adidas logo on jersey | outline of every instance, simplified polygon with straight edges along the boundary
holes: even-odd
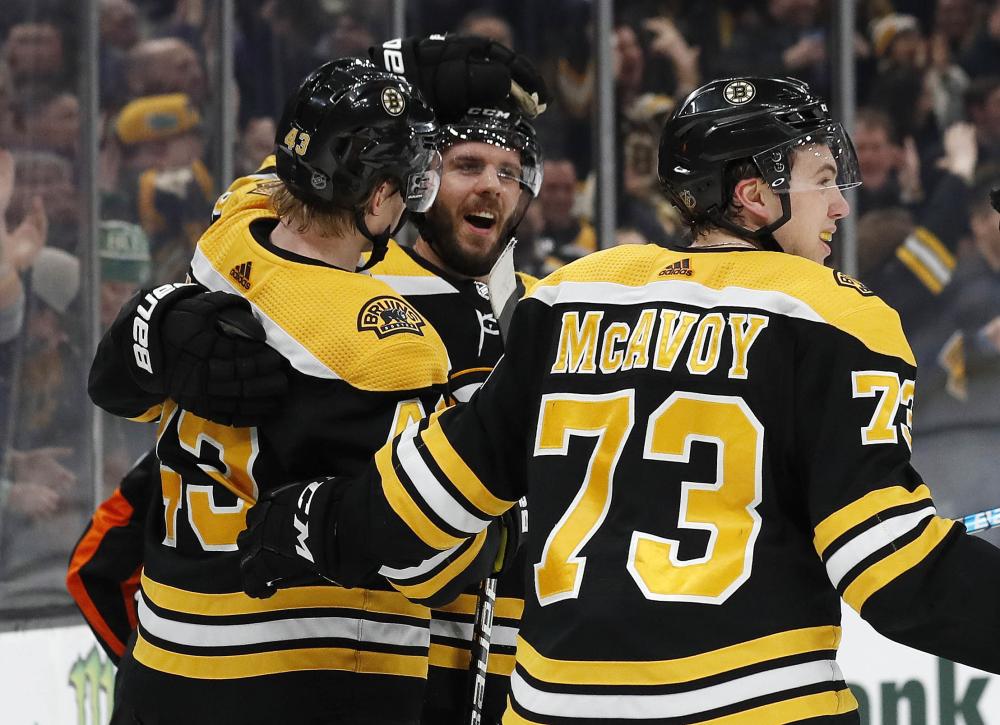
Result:
[[[237,265],[230,270],[230,276],[240,284],[245,290],[249,290],[251,285],[250,280],[252,265],[252,261],[247,261],[247,262]]]
[[[693,273],[690,263],[690,258],[685,258],[669,265],[660,271],[658,276],[665,276],[678,275],[691,276]]]

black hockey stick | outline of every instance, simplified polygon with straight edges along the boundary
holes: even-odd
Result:
[[[487,674],[497,583],[497,576],[489,576],[481,583],[478,591],[472,635],[465,722],[471,725],[480,725],[481,721]],[[502,341],[506,342],[508,330],[514,307],[523,291],[523,286],[519,285],[514,269],[513,252],[516,241],[512,240],[501,254],[491,271],[488,280],[491,304]]]

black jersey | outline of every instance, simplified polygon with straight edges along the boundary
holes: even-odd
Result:
[[[791,255],[751,250],[675,250],[632,246],[596,253],[541,280],[515,311],[506,355],[469,403],[433,416],[380,451],[363,479],[344,494],[335,540],[342,563],[431,554],[478,531],[475,520],[495,516],[527,492],[531,506],[526,599],[505,723],[651,721],[668,723],[783,722],[835,716],[857,722],[856,703],[837,665],[841,597],[884,635],[940,656],[1000,672],[999,586],[980,574],[1000,567],[1000,551],[964,533],[962,525],[937,516],[928,488],[910,464],[915,366],[897,315],[866,287],[841,273]],[[357,510],[378,512],[366,521]]]
[[[372,275],[392,287],[439,331],[449,356],[449,378],[451,395],[458,402],[467,401],[486,379],[503,352],[499,331],[489,300],[489,289],[483,282],[451,275],[422,258],[414,251],[391,242],[384,260],[372,268]],[[452,602],[431,610],[428,683],[422,722],[426,725],[458,721],[467,705],[466,701],[471,654],[471,640],[476,607],[475,586]],[[506,703],[520,617],[523,610],[525,558],[522,550],[508,571],[499,577],[483,710],[483,723],[498,722]],[[538,280],[518,272],[522,286],[529,287]]]
[[[133,391],[125,393],[119,351],[130,349],[131,317],[141,297],[122,313],[99,351],[92,388],[96,400],[118,414],[149,419],[159,414],[157,451],[161,494],[153,497],[146,524],[137,638],[129,657],[145,669],[131,679],[155,686],[183,681],[185,695],[199,695],[190,682],[203,682],[208,697],[221,679],[230,683],[217,691],[235,693],[244,722],[263,720],[274,707],[296,712],[304,719],[333,716],[376,722],[413,722],[419,717],[427,669],[430,612],[394,589],[384,575],[376,575],[354,590],[319,584],[290,588],[265,601],[248,598],[241,592],[236,536],[245,526],[246,511],[262,490],[310,476],[346,474],[362,470],[376,449],[414,420],[444,404],[448,370],[445,349],[432,324],[388,286],[366,275],[344,271],[276,249],[267,240],[276,221],[267,207],[271,178],[266,171],[237,181],[216,207],[216,220],[200,240],[190,267],[193,280],[206,288],[243,294],[266,329],[267,340],[290,364],[290,390],[281,412],[256,429],[217,425],[180,409],[169,399],[159,408]],[[479,537],[418,571],[385,571],[404,579],[401,589],[412,599],[434,598],[482,549],[485,537]],[[158,682],[148,671],[164,675]]]

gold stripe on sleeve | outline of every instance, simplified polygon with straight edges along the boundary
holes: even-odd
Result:
[[[382,481],[382,489],[388,503],[395,513],[418,538],[429,547],[443,551],[458,545],[463,539],[451,535],[439,528],[412,499],[400,480],[392,464],[392,445],[386,445],[376,453],[375,460],[376,466]]]
[[[143,413],[137,416],[129,418],[127,419],[129,420],[142,423],[154,421],[159,418],[164,404],[159,403],[152,406]]]
[[[935,516],[918,537],[906,545],[874,563],[857,576],[844,591],[843,598],[855,611],[860,612],[868,598],[895,579],[921,562],[945,537],[957,523]]]
[[[470,545],[453,561],[433,575],[430,579],[415,585],[398,584],[390,579],[390,583],[400,592],[410,599],[424,599],[435,594],[462,572],[467,569],[481,550],[486,540],[487,531],[484,530],[477,534]]]
[[[896,255],[905,266],[935,295],[940,293],[943,288],[941,281],[929,270],[925,264],[921,261],[909,250],[902,246],[896,249]]]
[[[430,415],[428,427],[419,434],[429,452],[446,477],[476,509],[492,518],[498,516],[511,507],[514,501],[506,501],[495,496],[468,466],[447,439],[437,420],[443,411]]]
[[[872,491],[830,515],[817,525],[814,532],[814,547],[821,557],[829,545],[848,530],[877,514],[889,508],[926,499],[930,502],[930,492],[926,485],[920,485],[912,492],[900,486],[894,486]]]
[[[954,256],[935,234],[925,227],[917,226],[914,231],[914,234],[939,260],[948,270],[953,270],[956,265],[956,261]]]

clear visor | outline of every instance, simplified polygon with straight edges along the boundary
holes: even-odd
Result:
[[[537,159],[531,154],[526,152],[534,146],[532,140],[520,132],[507,129],[473,126],[453,126],[442,127],[440,146],[446,148],[462,143],[484,143],[513,153],[513,157],[507,163],[491,164],[473,155],[462,156],[456,163],[450,164],[446,172],[476,177],[487,171],[487,166],[493,167],[498,178],[503,183],[518,184],[529,192],[532,197],[537,197],[542,183],[542,170]]]
[[[434,203],[440,186],[442,161],[440,153],[434,148],[429,146],[429,141],[417,141],[420,145],[414,155],[411,167],[411,172],[406,179],[405,192],[403,196],[407,210],[413,212],[426,212]]]
[[[852,143],[838,122],[809,133],[757,154],[753,158],[765,181],[778,193],[813,191],[836,188],[841,190],[857,187],[862,183],[858,160]]]

